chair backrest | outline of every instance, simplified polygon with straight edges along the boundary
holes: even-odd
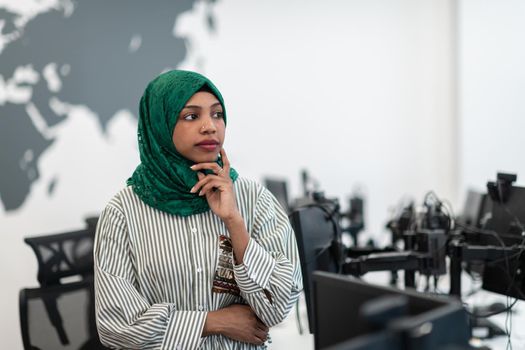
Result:
[[[19,296],[20,320],[24,349],[28,350],[91,349],[105,349],[100,343],[97,335],[95,322],[93,290],[93,277],[88,277],[82,281],[38,288],[22,289]]]
[[[41,286],[49,286],[59,284],[61,278],[78,275],[85,277],[93,274],[93,256],[94,230],[88,228],[81,230],[50,235],[25,238],[24,240],[33,250],[36,256],[38,263],[38,271],[37,278]]]
[[[46,349],[104,349],[98,339],[95,322],[93,280],[93,248],[96,225],[98,218],[89,218],[85,229],[57,234],[24,238],[24,240],[34,251],[38,264],[37,278],[41,287],[21,290],[19,299],[21,328],[24,346],[25,350]],[[77,276],[81,278],[81,282],[65,283],[63,278]]]
[[[92,232],[93,236],[95,233],[99,218],[99,216],[90,216],[85,218],[85,221],[87,229]]]

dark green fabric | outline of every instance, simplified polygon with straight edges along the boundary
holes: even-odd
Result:
[[[189,99],[203,86],[207,86],[217,98],[223,107],[224,119],[226,124],[226,111],[222,96],[214,84],[205,77],[195,72],[174,70],[162,74],[149,83],[140,101],[140,112],[138,124],[138,140],[141,163],[136,169],[127,183],[132,186],[135,193],[147,204],[162,211],[176,215],[187,216],[204,212],[210,209],[205,198],[189,192],[198,180],[196,172],[189,168],[194,163],[178,153],[174,146],[172,137],[174,128],[181,111]],[[234,182],[238,176],[237,172],[232,168],[229,175]],[[223,166],[219,158],[218,163]]]

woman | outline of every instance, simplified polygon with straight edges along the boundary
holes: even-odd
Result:
[[[240,177],[232,167],[222,146],[225,138],[226,114],[222,96],[212,82],[198,73],[183,71],[170,71],[159,76],[148,85],[141,100],[138,134],[141,163],[128,181],[128,185],[111,200],[100,216],[95,243],[95,282],[97,327],[102,344],[114,348],[153,349],[254,349],[264,347],[269,328],[286,318],[302,287],[295,238],[286,215],[269,191],[252,181]]]

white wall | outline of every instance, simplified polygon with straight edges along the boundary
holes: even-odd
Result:
[[[328,195],[344,198],[357,184],[363,187],[368,200],[367,215],[370,232],[380,232],[391,207],[406,193],[419,201],[427,190],[433,189],[441,196],[455,200],[457,192],[457,150],[453,68],[452,1],[433,0],[289,1],[221,0],[211,8],[201,4],[181,18],[175,29],[178,35],[187,37],[190,51],[182,68],[198,69],[208,75],[221,89],[226,100],[229,116],[227,149],[234,165],[242,175],[258,178],[270,174],[288,177],[294,195],[299,193],[299,172],[304,166],[317,178]],[[21,348],[18,322],[17,293],[22,286],[36,286],[36,264],[31,252],[21,241],[24,236],[80,227],[84,214],[98,210],[123,183],[137,162],[134,123],[125,113],[110,128],[109,136],[104,137],[97,131],[89,112],[75,107],[70,110],[68,121],[56,128],[62,139],[41,158],[42,178],[32,188],[31,197],[22,211],[9,215],[0,211],[2,238],[0,249],[2,292],[0,303],[3,314],[0,325],[3,334],[2,345],[11,349]],[[52,197],[47,196],[45,185],[53,175],[59,168],[63,179]],[[207,10],[214,11],[217,21],[217,32],[212,34],[205,29],[204,19]],[[75,158],[82,153],[82,162]]]
[[[288,1],[279,3],[255,1],[222,1],[213,9],[217,16],[217,35],[190,35],[195,52],[189,57],[208,57],[201,70],[213,78],[223,90],[228,106],[229,119],[227,148],[240,173],[260,178],[264,174],[283,175],[292,181],[294,193],[299,192],[299,169],[306,167],[317,178],[328,195],[344,197],[358,184],[363,186],[367,195],[369,227],[372,232],[380,231],[388,214],[387,208],[395,204],[405,194],[414,195],[418,201],[430,189],[447,198],[455,199],[456,146],[453,97],[450,3],[441,1]],[[187,22],[196,24],[199,20],[188,15]],[[194,62],[188,62],[187,67],[195,67]]]
[[[460,42],[459,59],[459,98],[461,102],[459,108],[461,119],[461,136],[460,145],[461,169],[460,183],[462,188],[469,186],[483,190],[487,180],[495,180],[497,171],[518,173],[518,184],[525,185],[525,47],[524,43],[525,23],[525,2],[518,0],[462,0],[459,10],[461,19],[459,23]]]

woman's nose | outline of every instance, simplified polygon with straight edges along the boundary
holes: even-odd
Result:
[[[212,118],[210,117],[203,119],[203,123],[200,130],[201,132],[206,134],[208,133],[212,133],[216,132],[216,127],[214,122]]]

